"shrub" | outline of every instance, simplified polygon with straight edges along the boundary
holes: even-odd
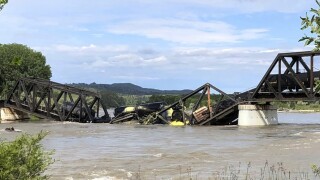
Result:
[[[21,135],[11,142],[7,142],[1,141],[0,144],[0,179],[15,180],[30,180],[36,179],[41,180],[50,178],[48,176],[43,174],[49,165],[53,163],[53,159],[51,157],[54,151],[46,152],[40,142],[47,134],[47,133],[41,131],[41,132],[33,136],[32,135],[24,134]]]

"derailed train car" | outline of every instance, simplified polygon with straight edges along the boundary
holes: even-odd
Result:
[[[162,102],[158,102],[145,104],[141,104],[136,106],[125,106],[116,108],[114,113],[115,117],[111,121],[110,123],[119,123],[135,121],[136,123],[145,124],[168,124],[176,126],[191,125],[224,125],[237,124],[238,111],[237,107],[237,103],[234,98],[208,83],[207,83],[194,91],[184,96],[178,101],[170,105],[166,105]],[[195,104],[191,109],[187,109],[185,106],[187,99],[194,97],[199,98]],[[210,103],[214,101],[212,101],[212,92],[215,91],[215,93],[219,98],[215,100],[215,103]],[[206,94],[208,98],[204,98]],[[210,91],[211,88],[214,91]]]
[[[112,123],[121,123],[131,121],[138,121],[138,122],[149,115],[155,112],[162,110],[165,104],[164,102],[156,102],[152,103],[148,103],[142,104],[135,106],[123,106],[119,107],[114,110],[114,115],[115,117],[109,122]]]

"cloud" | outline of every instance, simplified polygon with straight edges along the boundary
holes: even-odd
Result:
[[[91,44],[79,46],[64,45],[62,44],[42,48],[47,50],[44,52],[50,52],[47,57],[55,71],[53,80],[60,82],[97,82],[101,83],[124,82],[129,82],[138,84],[142,82],[148,84],[140,84],[144,86],[168,88],[174,89],[177,88],[193,88],[206,82],[216,83],[218,87],[233,89],[244,89],[256,85],[271,64],[278,53],[291,51],[293,49],[287,49],[256,47],[241,47],[237,46],[229,47],[214,47],[196,46],[192,47],[188,46],[176,47],[155,51],[147,48],[147,52],[138,48],[130,47],[119,45],[105,45]],[[60,58],[56,58],[58,54]]]
[[[114,55],[107,54],[103,55],[102,54],[98,55],[97,55],[83,54],[83,56],[88,57],[84,61],[81,66],[86,69],[96,69],[94,70],[109,68],[115,68],[119,69],[124,68],[148,68],[157,69],[162,67],[168,64],[168,59],[164,55],[151,58],[143,57],[143,55],[141,54],[135,54],[128,52],[127,53]]]
[[[107,45],[101,46],[93,44],[79,46],[63,44],[59,44],[57,45],[53,45],[45,47],[32,47],[40,51],[51,52],[55,52],[61,54],[66,54],[74,56],[95,56],[107,54],[107,55],[125,53],[129,51],[129,47],[125,45]]]
[[[125,81],[132,80],[157,80],[161,78],[157,77],[153,77],[141,76],[134,74],[131,74],[127,75],[118,75],[110,76],[113,78],[123,80],[127,80]]]
[[[295,50],[306,50],[306,48],[292,49],[301,45],[296,42],[302,34],[299,30],[300,23],[299,17],[315,5],[314,0],[217,0],[164,0],[158,1],[142,0],[100,1],[88,2],[83,0],[57,1],[43,0],[25,0],[21,1],[10,1],[1,12],[0,24],[5,24],[0,30],[2,43],[22,43],[43,52],[52,68],[54,80],[61,82],[88,82],[99,81],[103,83],[116,82],[141,82],[148,81],[150,87],[156,87],[157,83],[152,84],[151,81],[157,81],[163,87],[178,88],[183,86],[187,88],[197,83],[221,81],[223,86],[237,82],[246,88],[248,84],[256,84],[254,83],[241,81],[241,78],[258,80],[271,63],[278,52],[285,52]]]
[[[195,20],[173,19],[146,19],[144,20],[135,20],[120,22],[113,25],[110,25],[107,29],[108,32],[116,34],[137,35],[149,38],[153,38],[176,43],[185,44],[192,44],[215,43],[235,43],[248,40],[257,39],[264,37],[268,31],[267,29],[238,29],[230,24],[220,21],[205,21]]]
[[[282,1],[276,0],[219,0],[162,0],[161,3],[152,3],[148,0],[140,0],[139,3],[152,4],[157,4],[158,6],[161,4],[181,5],[182,2],[184,6],[190,7],[188,6],[195,7],[203,7],[210,8],[218,10],[228,10],[232,13],[247,13],[266,12],[270,11],[275,12],[288,13],[292,13],[304,11],[315,5],[314,0],[280,0]]]
[[[127,70],[135,72],[139,71],[144,72],[149,76],[156,71],[165,72],[168,74],[173,74],[181,72],[204,71],[219,71],[228,69],[231,70],[235,68],[240,69],[248,69],[248,67],[264,69],[267,66],[272,62],[277,53],[285,51],[280,49],[273,49],[254,47],[212,48],[202,47],[177,47],[164,52],[158,52],[155,54],[151,54],[127,48],[112,46],[113,48],[106,46],[91,45],[83,46],[72,46],[60,45],[55,47],[55,51],[62,53],[66,53],[67,56],[70,56],[70,61],[76,58],[75,63],[81,68],[90,70],[97,72],[101,72],[111,68],[120,71]]]

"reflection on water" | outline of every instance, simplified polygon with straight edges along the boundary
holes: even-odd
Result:
[[[279,113],[280,126],[258,127],[239,127],[235,126],[205,127],[174,127],[159,125],[146,126],[132,125],[90,124],[52,122],[44,121],[37,123],[32,122],[26,123],[18,123],[9,125],[32,134],[41,130],[50,131],[49,135],[43,142],[46,148],[56,150],[54,157],[56,161],[47,172],[52,175],[52,179],[108,179],[112,178],[127,179],[133,178],[138,174],[145,179],[178,178],[182,174],[192,173],[200,177],[211,177],[212,173],[231,164],[236,165],[240,162],[244,164],[251,162],[253,171],[259,172],[267,159],[269,163],[283,162],[286,168],[296,171],[310,171],[310,164],[320,164],[319,154],[320,144],[320,123],[320,114]],[[1,138],[12,139],[19,133],[11,133],[0,131]],[[0,129],[4,129],[8,124],[0,124]]]

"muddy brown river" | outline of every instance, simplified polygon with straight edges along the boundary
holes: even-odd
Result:
[[[42,130],[51,132],[42,142],[47,150],[55,149],[54,158],[56,162],[52,164],[46,173],[51,175],[51,179],[64,179],[68,180],[77,179],[93,179],[97,180],[108,179],[183,179],[187,178],[200,179],[214,179],[217,173],[220,173],[231,167],[244,173],[249,170],[252,175],[258,175],[263,167],[282,164],[292,175],[307,172],[310,179],[316,178],[311,174],[311,164],[320,165],[320,113],[305,114],[299,113],[279,113],[279,126],[259,127],[218,126],[202,127],[172,127],[164,125],[153,125],[149,126],[133,125],[87,124],[48,121],[15,123],[11,124],[0,124],[0,134],[2,139],[12,140],[19,132],[10,133],[2,130],[7,127],[14,127],[28,133],[35,133]]]

